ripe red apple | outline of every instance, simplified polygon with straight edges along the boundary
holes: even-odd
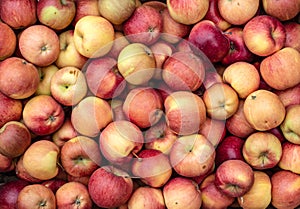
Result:
[[[291,105],[296,105],[300,104],[300,96],[299,98],[300,92],[300,83],[297,85],[296,85],[293,87],[283,90],[275,90],[274,93],[277,94],[284,105],[286,107],[290,106]]]
[[[0,127],[1,127],[6,123],[10,121],[18,121],[20,120],[22,115],[23,107],[22,101],[18,99],[14,99],[7,96],[0,91],[0,116],[1,114],[0,121]]]
[[[17,39],[16,35],[11,27],[5,23],[1,22],[0,23],[0,27],[1,33],[0,42],[1,46],[0,53],[0,60],[3,60],[7,58],[8,57],[12,56],[16,48],[17,43]]]
[[[13,158],[7,156],[0,153],[0,172],[4,173],[14,171],[16,168],[16,160]]]
[[[52,135],[52,140],[58,147],[62,147],[64,144],[64,143],[73,138],[77,136],[78,134],[74,128],[70,118],[68,117],[66,118],[65,119],[63,125],[55,132]]]
[[[296,105],[292,105],[286,108],[287,112],[284,120],[280,126],[280,128],[286,140],[295,144],[300,144],[300,130],[299,126],[300,120],[300,104]]]
[[[299,1],[295,0],[283,0],[277,1],[267,0],[263,0],[262,3],[263,8],[265,12],[269,15],[279,19],[281,21],[285,21],[290,20],[298,15],[300,10],[300,6]]]
[[[68,182],[64,179],[61,179],[57,177],[54,178],[49,180],[44,180],[46,181],[41,182],[41,184],[47,187],[52,190],[53,193],[55,194],[58,189],[66,183]]]
[[[91,15],[96,16],[100,16],[100,12],[98,6],[98,0],[77,0],[76,2],[75,0],[76,10],[75,17],[74,17],[72,22],[72,26],[75,26],[79,19],[80,19],[85,16]]]
[[[293,173],[300,174],[299,163],[300,165],[299,156],[300,145],[289,142],[284,142],[282,145],[282,156],[278,164],[279,168],[286,170],[292,171]]]
[[[128,173],[118,168],[111,166],[103,166],[94,171],[89,180],[88,185],[88,190],[91,198],[96,205],[100,207],[111,208],[120,206],[128,201],[133,191],[133,180],[129,177]]]
[[[292,47],[299,51],[300,53],[300,43],[296,40],[299,40],[300,38],[300,24],[296,22],[292,21],[288,21],[284,23],[285,30],[286,32],[286,36],[285,47]]]

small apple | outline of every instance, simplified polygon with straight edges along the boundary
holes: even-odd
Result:
[[[66,117],[63,124],[57,131],[52,134],[52,140],[57,146],[61,148],[64,144],[64,143],[73,138],[74,138],[79,135],[78,134],[74,128],[72,123],[70,117]]]
[[[281,21],[285,21],[290,20],[297,16],[298,15],[300,10],[300,6],[299,1],[295,0],[285,0],[277,1],[267,0],[263,0],[262,3],[263,8],[265,12],[269,15],[279,19]]]
[[[37,69],[39,74],[40,80],[37,90],[35,91],[35,95],[51,95],[50,84],[51,86],[51,79],[55,72],[59,70],[59,69],[56,65],[52,64],[51,65],[44,67],[38,67]]]
[[[300,96],[299,98],[300,92],[300,82],[299,84],[284,90],[275,90],[274,93],[278,95],[280,99],[286,108],[291,105],[296,105],[300,104]]]
[[[17,39],[16,35],[11,27],[5,23],[1,22],[0,23],[0,27],[1,33],[0,42],[1,46],[0,53],[0,61],[12,56],[15,51],[17,43]]]
[[[281,123],[280,128],[286,140],[295,144],[300,144],[300,126],[299,128],[300,120],[300,104],[296,105],[292,105],[286,108],[286,115],[284,121]]]
[[[19,99],[14,99],[7,96],[0,91],[0,116],[1,114],[0,121],[0,127],[1,127],[6,123],[10,121],[18,121],[21,119],[23,110],[23,105],[21,100]]]
[[[300,145],[292,143],[287,141],[282,144],[282,156],[278,164],[279,168],[286,170],[292,171],[293,173],[300,174],[299,163],[300,165],[299,156]]]

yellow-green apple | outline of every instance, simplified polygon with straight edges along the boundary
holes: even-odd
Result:
[[[123,48],[119,54],[117,61],[117,66],[121,74],[125,79],[129,83],[135,85],[139,85],[147,83],[153,76],[155,71],[156,64],[154,55],[149,47],[141,43],[131,43]]]
[[[183,209],[181,208],[190,209],[197,209],[201,208],[202,202],[201,196],[201,192],[197,183],[194,181],[188,178],[178,176],[180,177],[176,177],[172,178],[164,185],[163,190],[163,195],[165,202],[165,206],[169,209]]]
[[[160,188],[155,188],[144,186],[140,186],[142,187],[138,187],[132,194],[129,200],[128,201],[128,208],[135,209],[146,208],[165,209],[165,205],[163,196],[162,191]]]
[[[58,147],[62,147],[64,144],[64,143],[73,138],[77,136],[78,134],[74,128],[72,123],[70,117],[66,117],[63,124],[57,131],[52,134],[52,140]]]
[[[101,16],[102,16],[111,22],[112,24],[116,25],[120,25],[125,21],[132,15],[136,8],[136,1],[134,0],[125,0],[121,1],[115,0],[101,0],[99,1],[98,2],[98,8]]]
[[[129,199],[133,191],[133,182],[128,173],[116,167],[109,165],[103,166],[94,171],[89,180],[88,185],[88,189],[90,196],[92,200],[97,206],[107,208],[114,208],[122,205],[126,203]]]
[[[209,20],[202,20],[193,25],[188,37],[188,41],[203,52],[210,60],[213,63],[221,61],[228,53],[230,49],[230,39],[226,36],[222,30],[215,25],[215,23]]]
[[[226,67],[223,73],[223,81],[231,86],[237,93],[239,97],[239,98],[244,99],[251,93],[259,89],[260,81],[260,75],[258,71],[254,65],[249,63],[245,61],[238,61],[233,63]]]
[[[163,65],[162,76],[165,83],[172,89],[178,91],[194,91],[198,89],[201,85],[204,79],[205,75],[205,66],[204,62],[200,57],[193,53],[181,52],[174,52],[171,56],[167,58]]]
[[[48,27],[44,25],[33,25],[28,27],[21,32],[19,39],[19,49],[21,54],[25,59],[34,64],[38,66],[44,67],[54,63],[59,55],[60,49],[59,42],[59,38],[55,31]]]
[[[41,183],[43,180],[36,178],[30,175],[26,169],[24,168],[23,157],[24,159],[24,154],[22,155],[18,158],[17,159],[15,170],[16,176],[20,179],[24,180],[30,183]]]
[[[100,131],[104,128],[112,121],[113,115],[111,108],[109,104],[106,100],[99,98],[95,96],[88,96],[81,100],[73,109],[71,115],[71,121],[75,130],[81,134],[90,137],[97,137]]]
[[[264,131],[269,130],[278,126],[282,123],[285,117],[286,110],[283,104],[278,96],[274,93],[268,90],[258,89],[247,96],[245,100],[243,109],[244,113],[246,119],[253,128],[259,131]],[[268,107],[267,109],[264,107]]]
[[[279,168],[286,170],[292,171],[294,173],[300,174],[299,164],[300,166],[299,155],[300,146],[299,144],[295,144],[287,141],[282,144],[282,156],[278,164]]]
[[[17,43],[17,38],[15,33],[11,27],[5,23],[4,22],[0,22],[0,29],[1,33],[0,40],[1,47],[0,52],[0,61],[12,56],[15,51]]]
[[[55,30],[61,30],[66,28],[70,25],[72,21],[75,16],[76,10],[75,2],[72,0],[39,0],[37,4],[37,17],[40,23],[49,27]]]
[[[80,54],[77,50],[75,46],[74,39],[74,31],[75,30],[71,29],[63,32],[59,34],[60,52],[58,57],[55,62],[55,64],[58,68],[62,68],[67,66],[71,66],[76,67],[80,69],[83,67],[87,60],[87,58]]]
[[[44,180],[46,181],[41,182],[41,184],[47,187],[53,191],[54,193],[55,194],[58,189],[67,182],[65,179],[61,179],[57,177],[54,178],[49,180]]]
[[[51,80],[52,76],[60,69],[54,64],[52,64],[45,67],[39,67],[37,68],[39,75],[40,79],[38,87],[36,91],[35,90],[35,95],[51,95],[51,91],[50,88],[51,84]]]
[[[218,0],[209,0],[209,7],[207,12],[203,19],[206,19],[211,21],[215,23],[219,29],[220,28],[223,32],[224,31],[231,27],[231,24],[224,19],[221,15],[218,6]]]
[[[206,108],[202,98],[195,94],[191,92],[187,91],[177,91],[170,94],[164,101],[164,105],[167,124],[173,132],[179,135],[187,135],[191,134],[196,133],[200,130],[201,125],[205,122],[206,118]],[[193,120],[190,119],[193,118]]]
[[[106,159],[112,163],[120,165],[124,164],[132,160],[133,156],[141,150],[144,142],[144,138],[142,132],[138,126],[131,122],[124,120],[119,121],[114,121],[108,124],[103,130],[100,135],[99,140],[99,144],[101,152]]]
[[[75,46],[79,53],[84,56],[89,58],[102,56],[108,53],[112,47],[112,43],[114,39],[114,29],[112,24],[108,20],[103,17],[97,16],[87,15],[78,20],[74,28],[74,33],[73,37]]]
[[[2,0],[0,3],[0,19],[14,29],[22,29],[32,25],[36,23],[37,22],[36,9],[37,5],[37,1],[35,0],[18,0],[14,1],[8,0]]]
[[[220,120],[224,120],[230,118],[231,116],[235,114],[238,109],[239,104],[239,100],[237,92],[230,86],[228,84],[222,83],[216,83],[207,89],[206,89],[203,95],[203,100],[205,104],[207,113],[210,118]]]
[[[76,177],[89,176],[100,166],[102,162],[102,158],[100,152],[99,147],[96,141],[91,138],[84,136],[78,136],[71,139],[64,143],[64,144],[61,148],[60,157],[61,163],[64,169],[68,174]]]
[[[243,39],[243,27],[230,27],[230,28],[224,31],[224,33],[230,40],[230,49],[228,53],[221,61],[223,65],[229,65],[235,62],[242,61],[249,62],[249,63],[253,61],[255,57],[253,53],[248,50],[250,49],[247,48]]]
[[[244,138],[248,137],[251,133],[255,132],[255,130],[247,120],[244,113],[244,100],[240,99],[239,101],[239,105],[238,109],[235,114],[234,114],[229,118],[225,121],[226,130],[233,135],[239,137]]]
[[[248,136],[245,141],[243,146],[242,153],[245,160],[251,167],[258,170],[262,170],[272,168],[276,166],[279,162],[282,156],[282,148],[280,140],[274,135],[270,133],[266,132],[256,132]]]
[[[262,208],[266,208],[270,205],[272,197],[271,193],[272,187],[271,181],[269,176],[265,172],[259,171],[254,171],[254,181],[253,185],[249,191],[247,193],[240,197],[238,197],[238,202],[241,207],[245,209]]]
[[[52,191],[52,190],[45,186],[41,184],[31,184],[26,186],[19,192],[19,194],[17,200],[17,208],[20,209],[39,208],[52,209],[56,209],[56,200],[55,195]]]
[[[141,5],[141,6],[136,8],[133,12],[131,16],[123,23],[123,31],[126,36],[128,40],[132,42],[142,43],[148,46],[152,44],[157,41],[160,37],[160,33],[162,32],[162,25],[163,27],[162,17],[160,13],[154,8],[150,6]]]
[[[0,62],[0,91],[4,94],[14,99],[24,99],[29,97],[33,95],[37,89],[39,84],[39,80],[40,80],[37,68],[31,63],[24,60],[24,59],[17,57],[10,57]]]
[[[126,37],[123,32],[117,31],[115,31],[114,39],[112,48],[111,49],[108,53],[107,56],[111,57],[117,60],[119,54],[124,47],[130,44],[130,43]]]
[[[57,102],[54,98],[48,95],[38,95],[31,98],[25,105],[23,109],[23,115],[22,113],[24,123],[29,129],[32,132],[37,135],[48,135],[53,133],[59,129],[62,125],[64,121],[65,115],[62,105]]]
[[[300,145],[300,104],[296,105],[292,105],[286,108],[286,115],[284,120],[281,124],[280,127],[283,134],[286,140],[293,143],[298,144]]]
[[[221,192],[216,186],[214,182],[215,180],[215,174],[213,173],[204,178],[204,179],[199,186],[201,193],[202,200],[202,204],[201,208],[205,209],[214,208],[227,208],[234,202],[234,198],[226,195]]]
[[[98,0],[77,0],[75,1],[76,11],[75,16],[72,22],[72,26],[75,26],[79,19],[83,18],[82,17],[90,15],[95,16],[100,16],[100,14],[98,6]]]
[[[238,159],[231,159],[225,161],[220,165],[216,168],[215,175],[215,184],[218,189],[226,195],[230,196],[231,197],[239,197],[243,195],[248,192],[251,188],[254,182],[254,174],[253,169],[250,167],[251,166],[242,160]]]
[[[30,146],[31,142],[31,136],[30,132],[26,126],[22,123],[18,121],[9,121],[2,126],[0,130],[0,153],[6,156],[13,158],[17,157],[23,154],[28,147]]]
[[[297,16],[299,13],[300,9],[300,5],[298,0],[282,0],[278,1],[266,0],[262,0],[262,5],[265,12],[267,14],[276,18],[283,22],[284,21],[290,20]]]
[[[300,83],[300,73],[298,69],[300,68],[300,52],[295,49],[291,47],[285,47],[280,50],[269,56],[263,59],[260,65],[260,72],[262,77],[267,84],[271,87],[277,90],[283,90],[294,86]]]
[[[299,196],[300,194],[300,177],[299,175],[292,172],[283,170],[279,170],[271,176],[271,182],[272,186],[271,193],[272,198],[271,203],[275,208],[282,209],[284,208],[287,209],[297,208],[300,204]]]
[[[194,24],[198,22],[203,19],[207,12],[209,8],[209,0],[195,0],[189,1],[185,0],[179,1],[171,0],[167,0],[167,7],[169,11],[172,18],[176,21],[183,24],[190,25]]]
[[[6,123],[10,121],[18,121],[21,119],[23,110],[23,105],[21,100],[19,99],[14,99],[7,96],[0,91],[0,127],[1,127]]]
[[[255,16],[259,8],[260,2],[259,0],[234,0],[230,1],[226,0],[219,0],[217,5],[221,16],[228,22],[233,25],[242,25],[246,23],[252,18]]]
[[[163,114],[163,102],[161,97],[158,91],[153,88],[149,87],[138,87],[129,91],[124,101],[123,106],[123,111],[128,120],[132,122],[136,125],[141,128],[147,128],[152,126],[158,122],[161,118]]]
[[[192,134],[185,136],[180,136],[173,145],[170,152],[169,157],[170,155],[170,161],[173,168],[179,175],[187,177],[194,177],[206,174],[208,172],[209,172],[214,165],[215,155],[216,155],[214,146],[201,134]]]
[[[250,51],[256,55],[261,56],[266,56],[270,55],[279,50],[283,47],[286,39],[286,34],[285,29],[282,22],[281,22],[276,18],[272,16],[268,15],[259,15],[254,17],[246,23],[243,29],[243,37],[245,44]]]
[[[113,58],[109,57],[101,57],[92,60],[88,63],[85,69],[85,73],[86,81],[90,91],[96,96],[105,99],[110,99],[119,96],[123,91],[126,87],[126,83],[123,76],[120,73],[117,67],[117,60]]]
[[[300,82],[299,84],[284,90],[275,90],[274,93],[278,95],[280,99],[286,108],[291,105],[299,105],[300,103]]]
[[[91,209],[93,205],[93,203],[88,192],[88,190],[87,186],[81,183],[77,182],[68,182],[64,184],[59,188],[58,189],[55,194],[56,200],[56,205],[58,209],[62,208],[77,209]]]
[[[288,21],[284,23],[285,30],[286,32],[286,36],[285,47],[292,47],[299,51],[300,53],[300,43],[296,40],[299,40],[300,38],[300,24],[296,22],[292,21]]]
[[[52,178],[56,176],[57,175],[59,170],[58,165],[58,160],[60,151],[59,147],[52,142],[47,140],[38,140],[30,145],[24,153],[23,162],[24,169],[28,172],[28,174],[35,178],[42,180],[47,180]]]
[[[68,66],[60,69],[56,72],[54,74],[51,79],[50,86],[51,96],[57,101],[61,104],[65,106],[73,106],[77,104],[86,96],[88,89],[88,88],[85,76],[83,72],[78,68],[72,66]]]

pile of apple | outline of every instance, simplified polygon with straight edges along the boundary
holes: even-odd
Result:
[[[300,0],[169,0],[165,1],[115,0],[0,0],[0,209],[62,208],[90,209],[94,208],[143,209],[217,209],[238,207],[250,209],[277,208],[297,208],[300,204]]]

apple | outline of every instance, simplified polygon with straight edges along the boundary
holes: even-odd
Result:
[[[298,15],[300,10],[300,6],[299,1],[295,0],[291,0],[285,1],[287,0],[275,1],[275,2],[271,0],[263,0],[262,3],[263,8],[266,13],[267,14],[274,17],[279,19],[281,21],[285,21],[290,20],[297,16]]]
[[[134,12],[136,8],[136,1],[134,0],[126,0],[122,1],[114,0],[102,0],[98,1],[98,6],[101,17],[102,16],[108,20],[113,24],[115,25],[119,25],[121,24],[129,18]]]
[[[176,21],[183,24],[187,25],[191,25],[196,23],[203,19],[207,12],[209,8],[209,0],[194,0],[190,1],[184,0],[181,1],[167,0],[167,7],[169,11],[171,17]]]
[[[242,153],[245,160],[251,167],[258,170],[262,170],[272,168],[276,166],[279,162],[282,156],[282,148],[280,140],[274,135],[270,133],[266,132],[256,132],[251,134],[251,135],[247,137],[243,146]]]
[[[300,104],[300,96],[299,98],[300,92],[300,82],[299,84],[284,90],[275,90],[274,93],[277,94],[284,105],[286,107],[290,106],[291,105],[296,105]]]
[[[156,65],[154,56],[150,48],[144,44],[140,43],[131,43],[123,48],[119,54],[117,61],[117,66],[121,74],[128,83],[135,85],[141,85],[146,83],[153,77],[155,70]]]
[[[238,111],[239,100],[237,92],[230,86],[228,84],[222,83],[216,83],[204,91],[203,100],[205,104],[208,116],[213,119],[222,120],[228,119],[229,118],[236,113],[237,109]]]
[[[187,135],[191,134],[196,133],[200,130],[201,125],[205,122],[206,118],[206,108],[202,98],[195,94],[191,92],[187,91],[177,91],[172,93],[165,99],[164,104],[166,118],[167,124],[174,133],[180,135]],[[193,118],[193,120],[190,119]]]
[[[6,156],[13,158],[17,157],[23,154],[28,147],[30,146],[31,142],[31,135],[27,127],[22,123],[18,121],[9,121],[1,127],[0,132],[0,153]]]
[[[284,106],[279,97],[274,93],[270,91],[262,89],[258,89],[247,96],[244,102],[244,106],[243,110],[246,119],[253,128],[259,131],[264,131],[269,130],[278,126],[282,123],[285,117],[286,111]],[[266,110],[265,107],[269,107]]]
[[[108,56],[117,60],[120,52],[124,47],[130,44],[130,43],[127,38],[124,34],[124,33],[119,31],[115,31],[114,39],[112,48],[111,49],[107,55]]]
[[[25,209],[39,207],[37,208],[54,209],[56,208],[56,199],[54,194],[52,190],[41,184],[32,184],[24,187],[19,193],[17,200],[17,208],[20,209]]]
[[[286,38],[285,45],[283,46],[288,47],[292,47],[299,51],[300,53],[300,45],[298,41],[295,41],[299,39],[300,39],[300,24],[296,22],[290,21],[286,22],[285,21],[284,25],[286,33]]]
[[[300,163],[298,159],[299,159],[299,154],[300,146],[299,144],[295,144],[287,141],[282,144],[282,156],[278,164],[279,168],[280,168],[284,170],[288,170],[298,174],[300,174],[299,163]]]
[[[243,37],[245,44],[250,51],[254,54],[260,56],[268,56],[281,49],[284,45],[286,37],[286,33],[283,24],[276,18],[272,16],[268,15],[259,15],[252,18],[247,22],[243,28]]]
[[[251,188],[247,193],[240,197],[238,197],[238,202],[241,207],[246,209],[255,208],[266,208],[270,205],[272,197],[271,191],[272,189],[272,184],[270,178],[265,172],[259,171],[254,171],[254,182],[252,187]]]
[[[14,99],[24,99],[29,97],[34,94],[38,87],[39,81],[39,77],[37,69],[32,63],[28,62],[21,58],[12,56],[4,60],[0,63],[0,91],[4,94]]]
[[[11,27],[5,23],[1,22],[0,23],[1,36],[0,41],[1,46],[0,53],[0,60],[3,60],[11,56],[12,56],[15,51],[17,43],[17,39],[16,35]]]
[[[201,196],[201,192],[197,183],[190,179],[185,177],[175,177],[173,178],[172,178],[164,185],[163,190],[163,195],[165,202],[165,206],[169,209],[183,209],[181,208],[190,209],[197,209],[201,208],[202,202]]]
[[[165,205],[163,196],[162,191],[160,188],[155,188],[143,186],[142,187],[138,187],[132,194],[129,200],[128,201],[128,208],[135,209],[146,208],[165,209]]]
[[[284,90],[292,87],[300,83],[300,72],[296,69],[299,69],[300,65],[300,52],[293,48],[289,47],[285,47],[280,50],[269,56],[263,59],[260,65],[260,72],[262,77],[267,84],[271,87],[277,90]]]
[[[127,120],[127,119],[123,111],[123,102],[125,102],[121,99],[114,99],[110,101],[110,103],[113,113],[113,121],[123,120]]]
[[[128,173],[116,167],[107,165],[108,166],[103,166],[99,168],[92,174],[88,183],[88,189],[90,196],[92,200],[97,206],[107,208],[112,208],[120,206],[128,201],[133,191],[133,180],[129,177]]]
[[[55,194],[58,189],[62,186],[67,183],[67,181],[63,179],[60,179],[57,177],[54,178],[49,180],[44,180],[46,181],[41,182],[41,184],[47,187],[52,190],[53,193]]]
[[[7,96],[0,91],[0,127],[1,127],[6,123],[10,121],[18,121],[21,119],[23,110],[23,106],[22,101],[18,99],[14,99]]]
[[[140,4],[141,4],[153,7],[154,8],[160,13],[167,7],[166,2],[161,0],[153,0],[155,1],[151,0],[152,1],[145,0],[139,1],[139,2],[138,4],[138,0],[136,2],[137,7],[142,5],[137,5]]]
[[[117,60],[113,58],[109,57],[100,57],[102,58],[97,58],[90,61],[85,68],[85,73],[86,81],[90,91],[96,96],[105,99],[110,99],[119,96],[126,87],[126,83],[123,77],[120,73],[117,67]]]
[[[190,32],[188,37],[188,41],[195,47],[202,51],[209,59],[211,62],[215,63],[221,61],[228,53],[230,49],[230,42],[229,38],[225,35],[221,29],[216,26],[215,23],[209,20],[201,20],[193,26]]]
[[[25,59],[34,64],[38,66],[44,67],[54,63],[59,55],[60,49],[59,42],[59,38],[55,31],[44,25],[32,25],[23,30],[19,38],[19,49],[21,54]]]
[[[55,64],[51,64],[51,65],[44,67],[39,67],[37,68],[39,75],[40,79],[38,87],[36,91],[35,90],[35,95],[51,95],[50,84],[51,86],[51,79],[55,72],[59,70],[59,69]]]
[[[100,131],[106,127],[112,120],[113,116],[112,114],[112,110],[109,104],[106,100],[99,98],[95,96],[87,96],[80,101],[72,110],[71,115],[71,122],[74,128],[79,134],[84,135],[90,137],[95,137],[99,135]]]
[[[96,141],[91,138],[83,136],[78,136],[69,140],[61,147],[60,156],[61,163],[64,169],[68,174],[76,177],[89,176],[101,165],[102,159],[100,152],[99,147]]]
[[[250,167],[251,166],[242,160],[238,159],[231,159],[225,161],[220,165],[217,168],[215,172],[215,184],[218,189],[226,195],[230,196],[231,197],[238,197],[242,196],[250,190],[254,182],[254,174],[253,169]]]
[[[39,0],[37,4],[37,15],[39,22],[55,30],[61,30],[66,28],[70,25],[72,21],[75,16],[76,10],[76,6],[74,1],[70,0]]]
[[[70,117],[66,117],[63,124],[57,131],[52,134],[52,140],[57,146],[61,148],[64,144],[64,143],[73,138],[74,138],[79,135],[78,134],[74,128],[72,123]]]
[[[80,69],[83,67],[87,60],[87,58],[80,54],[77,50],[75,46],[74,39],[74,31],[73,29],[69,29],[60,33],[59,36],[60,52],[57,59],[56,58],[55,65],[59,68],[64,68],[62,67],[72,66]]]
[[[217,71],[213,70],[214,71],[206,71],[205,74],[205,78],[202,84],[203,84],[204,90],[207,89],[213,85],[213,84],[218,83],[222,83],[223,81],[222,77]]]
[[[20,179],[24,180],[30,183],[41,183],[43,180],[36,178],[30,175],[26,169],[24,168],[23,157],[24,159],[24,154],[20,156],[17,160],[15,168],[15,173],[19,180]]]
[[[110,123],[104,128],[99,137],[99,144],[101,152],[105,158],[109,161],[114,164],[121,165],[127,163],[132,160],[132,156],[139,152],[142,148],[144,142],[144,138],[141,130],[134,123],[124,120],[119,121],[114,121]]]
[[[77,104],[86,96],[88,89],[86,79],[83,72],[79,69],[75,67],[71,66],[67,66],[60,69],[56,72],[54,74],[51,79],[50,86],[51,96],[62,105],[67,106],[73,106]]]
[[[67,177],[67,181],[70,182],[78,182],[83,184],[87,186],[90,178],[90,176],[86,176],[76,177],[68,174]]]
[[[78,20],[74,28],[74,33],[73,37],[76,50],[82,55],[88,58],[103,56],[109,52],[112,47],[112,43],[114,39],[114,29],[112,24],[108,20],[103,17],[90,15],[87,15]],[[101,36],[101,39],[97,38]]]
[[[280,128],[286,140],[295,144],[299,144],[300,146],[300,130],[299,126],[300,122],[299,118],[300,114],[300,104],[296,105],[292,105],[286,108],[286,115],[284,121],[281,123]]]
[[[37,5],[37,1],[35,0],[18,0],[14,1],[8,0],[2,0],[0,3],[0,19],[14,29],[22,29],[30,26],[36,23],[37,22],[36,9]]]
[[[46,135],[51,134],[58,130],[62,125],[64,121],[65,115],[62,105],[57,102],[52,96],[46,95],[37,95],[37,96],[30,98],[28,102],[25,105],[23,109],[23,115],[22,113],[24,123],[29,129],[32,132],[37,135]]]
[[[255,16],[259,8],[260,2],[259,0],[235,0],[231,1],[225,0],[219,0],[217,5],[221,16],[228,22],[233,25],[242,25],[246,23]]]
[[[272,198],[271,203],[275,208],[297,208],[300,204],[299,198],[300,192],[299,188],[300,177],[299,175],[289,171],[284,170],[280,170],[275,173],[271,176],[271,182],[272,186],[271,193]]]
[[[0,153],[0,172],[3,173],[7,173],[15,170],[16,168],[16,160],[13,158],[7,156]]]
[[[68,182],[64,184],[55,192],[56,202],[57,208],[82,209],[91,209],[93,204],[89,194],[87,186],[83,185],[82,183],[76,182]]]
[[[72,26],[75,26],[79,19],[83,18],[82,17],[90,15],[95,16],[100,16],[100,12],[98,6],[98,0],[76,0],[75,2],[76,10],[75,17],[74,17],[72,22]]]
[[[167,58],[163,65],[162,76],[165,83],[172,89],[178,91],[194,91],[198,89],[201,85],[204,79],[205,75],[205,65],[203,60],[194,53],[180,52],[175,52],[168,58]]]

